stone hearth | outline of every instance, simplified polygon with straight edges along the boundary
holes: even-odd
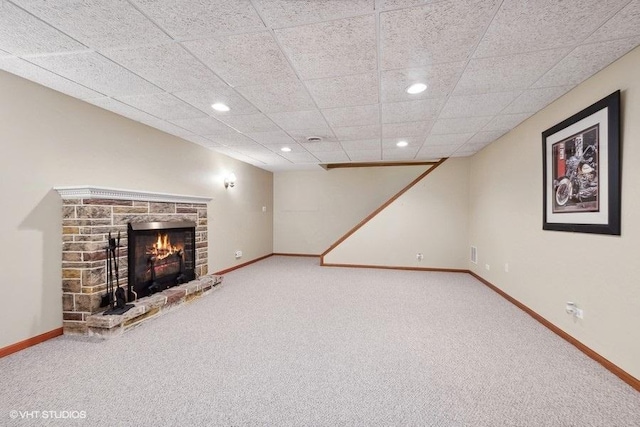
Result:
[[[85,186],[56,188],[63,200],[62,258],[63,324],[64,333],[70,335],[88,335],[106,337],[115,336],[144,321],[208,293],[222,281],[222,277],[208,275],[208,235],[207,202],[211,199],[202,197],[138,192]],[[118,256],[119,280],[115,285],[126,288],[128,279],[127,250],[127,225],[131,223],[152,222],[173,222],[178,221],[195,221],[196,263],[196,280],[135,301],[132,309],[120,316],[102,314],[106,307],[100,307],[102,298],[106,293],[106,250],[109,233],[115,238],[120,232],[120,248]]]

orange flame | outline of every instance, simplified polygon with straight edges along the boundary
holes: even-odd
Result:
[[[156,256],[158,260],[164,259],[175,253],[176,253],[180,250],[178,247],[171,245],[168,234],[161,235],[163,234],[158,233],[157,241],[147,252],[147,254]]]

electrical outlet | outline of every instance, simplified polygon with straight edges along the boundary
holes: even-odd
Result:
[[[424,259],[424,255],[422,253],[418,253],[416,254],[416,258],[418,261],[422,261]]]
[[[262,212],[267,212],[267,207],[265,206],[262,207]]]
[[[580,319],[584,319],[584,310],[576,307],[574,316]]]
[[[485,264],[485,268],[486,270],[490,270],[490,265],[489,264]]]
[[[242,257],[242,251],[238,250],[239,251],[235,251],[235,258],[238,259]]]
[[[504,270],[505,272],[509,272],[509,265],[510,264],[506,263],[504,265]]]

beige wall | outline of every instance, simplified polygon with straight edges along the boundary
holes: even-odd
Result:
[[[274,174],[274,252],[319,255],[362,220],[426,170],[427,166],[399,167],[377,167],[351,168],[311,171],[279,172]]]
[[[347,264],[404,267],[467,269],[468,215],[468,158],[453,158],[447,160],[440,166],[387,207],[324,257],[324,262],[328,264]],[[424,257],[422,261],[417,260],[417,253],[422,253]]]
[[[640,170],[637,166],[640,162],[640,47],[579,86],[476,155],[471,162],[470,178],[470,243],[478,247],[479,265],[469,264],[470,268],[589,347],[636,377],[640,378],[640,218]],[[547,129],[618,89],[622,92],[622,236],[593,235],[542,230],[542,178],[541,133]],[[584,309],[584,320],[574,319],[565,313],[565,303],[571,299]],[[509,263],[509,272],[505,272],[504,263]]]
[[[61,290],[61,200],[52,187],[57,186],[88,185],[213,197],[209,207],[209,267],[213,272],[272,253],[272,220],[273,180],[271,173],[229,158],[12,75],[0,71],[0,194],[2,198],[0,213],[0,270],[3,275],[0,285],[3,303],[0,313],[0,348],[57,328],[62,325]],[[236,188],[225,190],[222,181],[224,171],[234,171],[238,178]],[[235,260],[232,253],[238,249],[244,252],[243,259]],[[262,213],[262,206],[267,206],[267,213]]]

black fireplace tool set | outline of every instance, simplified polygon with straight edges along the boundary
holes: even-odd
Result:
[[[112,237],[110,232],[108,236],[108,245],[105,249],[106,253],[107,267],[107,292],[103,297],[100,306],[110,306],[103,314],[106,315],[120,315],[126,312],[135,306],[132,304],[126,304],[125,290],[121,286],[119,280],[119,268],[118,264],[120,244],[120,232],[118,232],[117,239]],[[114,289],[114,270],[115,272],[115,282],[118,287]]]

